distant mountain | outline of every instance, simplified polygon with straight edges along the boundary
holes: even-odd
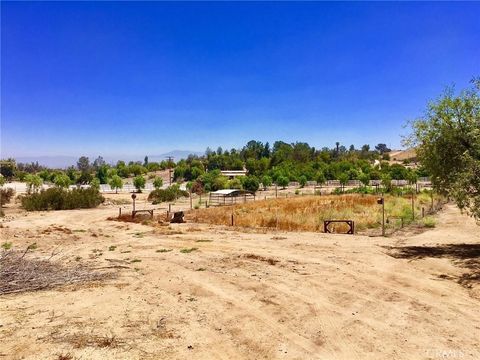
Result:
[[[148,155],[149,159],[149,161],[155,161],[155,162],[164,160],[168,157],[170,156],[174,158],[174,162],[182,159],[186,159],[191,154],[200,156],[204,154],[203,152],[194,151],[182,150],[174,150],[172,151],[158,155]]]
[[[76,165],[78,158],[71,156],[28,156],[24,157],[15,157],[17,163],[27,163],[38,162],[40,165],[52,168],[65,168],[72,165]]]
[[[76,166],[78,157],[70,156],[25,156],[21,157],[15,157],[17,163],[26,163],[37,162],[41,165],[51,168],[66,168],[70,166]],[[187,158],[189,154],[200,155],[204,154],[201,152],[182,150],[174,150],[163,154],[155,155],[148,155],[149,161],[154,162],[165,160],[170,156],[176,161]],[[143,162],[145,156],[135,156],[129,155],[127,156],[103,156],[104,160],[108,163],[115,164],[118,160],[122,160],[128,163],[130,161],[139,161]],[[93,162],[97,156],[89,157],[91,163]]]

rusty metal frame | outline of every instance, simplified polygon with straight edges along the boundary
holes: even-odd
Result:
[[[344,234],[354,234],[354,221],[352,220],[325,220],[324,223],[324,232],[327,233],[331,233],[330,229],[327,227],[332,223],[346,223],[349,227],[348,231]]]

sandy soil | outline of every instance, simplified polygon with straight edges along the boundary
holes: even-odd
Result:
[[[101,283],[71,286],[36,292],[0,296],[0,359],[213,359],[395,359],[480,358],[480,288],[471,275],[478,267],[480,233],[478,225],[450,205],[438,216],[436,228],[419,234],[404,233],[388,238],[306,233],[269,232],[265,233],[194,224],[182,224],[164,228],[105,220],[119,211],[113,205],[91,210],[27,213],[12,210],[0,230],[2,242],[11,240],[15,248],[24,248],[34,241],[39,246],[31,256],[49,257],[53,251],[60,252],[52,258],[67,265],[82,262],[117,272],[118,277]],[[198,248],[188,254],[179,251],[191,248]]]

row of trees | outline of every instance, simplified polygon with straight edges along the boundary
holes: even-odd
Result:
[[[236,188],[241,187],[248,190],[255,190],[258,183],[267,186],[274,183],[282,187],[292,181],[299,182],[302,186],[309,181],[315,181],[320,184],[328,180],[339,180],[343,183],[353,180],[359,180],[367,184],[370,180],[380,180],[387,178],[398,180],[407,180],[415,184],[419,176],[429,176],[423,169],[412,170],[401,164],[390,165],[387,160],[390,149],[384,144],[378,144],[373,151],[368,144],[357,149],[352,145],[348,149],[337,142],[334,148],[324,148],[318,150],[305,143],[298,142],[289,144],[281,141],[275,142],[272,149],[268,143],[251,140],[240,150],[223,151],[220,147],[216,152],[208,149],[204,156],[191,156],[178,162],[175,168],[174,178],[177,182],[185,180],[193,183],[192,188],[207,191],[228,188]],[[249,172],[247,177],[240,179],[229,180],[221,176],[220,170],[240,170],[245,169]]]
[[[76,166],[69,166],[66,170],[52,169],[38,165],[38,163],[25,164],[21,163],[17,164],[15,160],[11,158],[0,161],[0,172],[3,177],[8,180],[16,179],[23,182],[29,174],[35,174],[41,177],[44,182],[54,183],[56,178],[62,174],[68,175],[71,184],[89,184],[96,176],[102,184],[107,183],[107,179],[117,175],[121,178],[127,178],[147,174],[147,173],[172,168],[175,164],[171,161],[153,162],[149,162],[146,156],[143,163],[130,161],[128,164],[123,161],[119,161],[114,165],[107,164],[101,156],[97,158],[91,163],[88,157],[83,156],[78,159]]]
[[[98,157],[92,164],[88,157],[83,156],[78,159],[76,168],[72,166],[64,170],[46,168],[35,163],[25,165],[20,163],[17,165],[15,159],[0,160],[0,170],[2,175],[0,179],[2,182],[15,179],[26,182],[28,189],[36,191],[45,183],[49,183],[61,188],[66,188],[72,185],[84,185],[88,184],[93,187],[98,189],[101,184],[109,184],[111,188],[117,190],[122,188],[124,183],[123,179],[134,175],[133,184],[139,191],[145,187],[146,181],[144,175],[151,171],[163,170],[174,165],[172,162],[163,161],[159,163],[155,162],[149,162],[146,156],[143,164],[140,162],[131,162],[127,164],[123,161],[118,161],[115,166],[110,165],[105,162],[102,157]],[[154,176],[153,181],[154,187],[159,188],[163,186],[163,178]]]

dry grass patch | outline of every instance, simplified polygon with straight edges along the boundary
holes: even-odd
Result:
[[[230,207],[222,207],[197,210],[190,216],[194,221],[213,224],[230,225],[233,211],[235,225],[240,227],[273,228],[290,231],[323,231],[323,221],[329,219],[354,219],[358,229],[376,227],[379,220],[379,207],[376,202],[377,196],[344,195],[342,196],[308,196],[296,198],[263,200]]]
[[[347,194],[345,195],[315,196],[306,196],[294,198],[262,200],[233,206],[217,207],[196,210],[188,214],[188,219],[195,222],[231,226],[231,216],[234,215],[234,225],[238,227],[259,229],[272,228],[288,231],[309,231],[318,232],[323,231],[323,220],[354,220],[356,231],[378,228],[381,224],[382,207],[376,203],[379,196],[373,195]],[[409,197],[385,196],[385,202],[386,217],[402,217],[406,224],[412,219],[411,207],[411,201]],[[416,215],[420,214],[421,207],[425,205],[426,200],[424,196],[418,195],[416,203]],[[331,224],[330,229],[334,232],[344,232],[347,228],[347,224]]]

